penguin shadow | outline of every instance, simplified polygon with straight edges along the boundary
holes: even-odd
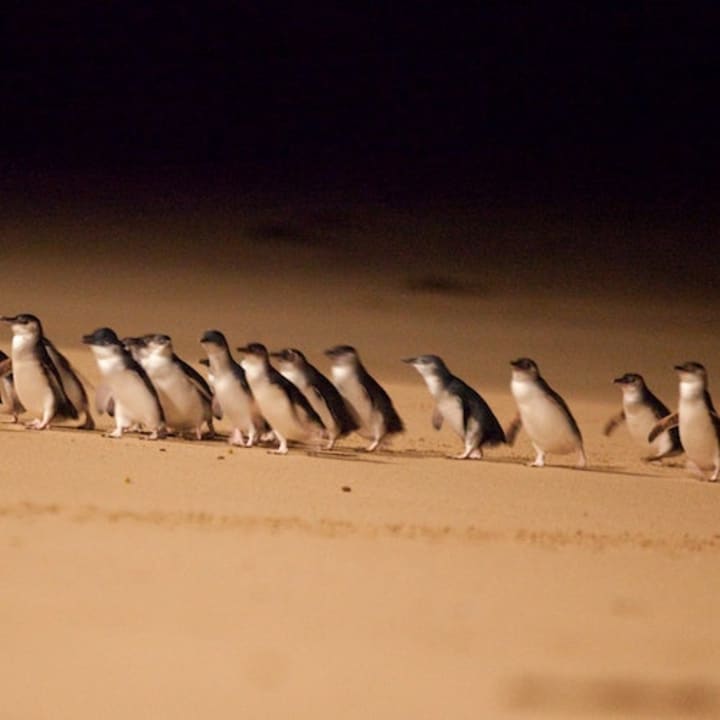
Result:
[[[302,445],[298,443],[295,447],[299,449],[304,449],[306,455],[326,459],[334,459],[343,461],[360,462],[366,462],[372,464],[387,464],[391,462],[396,453],[390,448],[379,448],[373,452],[367,451],[366,447],[362,445],[351,446],[345,445],[337,445],[331,449],[327,449],[322,446]]]
[[[347,448],[327,450],[323,449],[305,448],[305,455],[309,457],[315,457],[327,460],[337,460],[347,462],[356,462],[374,464],[389,464],[389,459],[383,459],[382,454],[369,453],[363,449],[355,449]]]
[[[666,476],[653,472],[646,472],[630,470],[615,466],[591,465],[582,468],[571,464],[551,464],[541,468],[531,468],[535,470],[552,469],[574,470],[578,472],[625,476],[625,477],[648,478],[656,478],[660,479]]]

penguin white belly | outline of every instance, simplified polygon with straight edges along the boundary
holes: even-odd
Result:
[[[718,456],[719,446],[714,425],[705,405],[702,401],[690,402],[681,400],[679,406],[679,426],[680,438],[688,459],[697,464],[700,468],[705,469],[713,468]]]
[[[198,428],[203,422],[205,418],[205,410],[199,393],[181,370],[174,366],[154,372],[151,378],[158,392],[168,426],[175,430],[188,430]]]
[[[367,393],[357,379],[353,371],[347,371],[343,368],[333,368],[332,372],[334,384],[352,411],[360,426],[357,432],[364,437],[371,438],[375,435],[374,430],[378,424],[383,422],[382,417],[373,407]]]
[[[240,386],[238,380],[231,376],[220,375],[215,377],[214,391],[225,418],[234,427],[245,429],[252,423],[252,401]]]
[[[272,428],[276,430],[287,439],[296,440],[305,440],[308,436],[308,429],[296,417],[295,409],[284,391],[281,387],[263,379],[255,382],[251,387],[260,411]]]
[[[336,433],[339,429],[323,398],[319,396],[315,389],[308,384],[304,375],[294,369],[282,370],[282,375],[291,382],[296,385],[306,398],[311,406],[319,416],[328,431]]]
[[[640,446],[645,448],[650,447],[654,454],[659,455],[669,452],[672,448],[672,441],[669,432],[665,432],[656,438],[652,443],[648,443],[648,435],[658,420],[650,408],[646,405],[642,403],[628,403],[624,405],[625,418],[629,433],[635,442]]]
[[[511,387],[516,400],[521,417],[523,426],[531,440],[538,448],[548,453],[566,454],[577,450],[579,446],[578,440],[571,427],[566,415],[556,402],[543,391],[532,383],[524,382],[513,382]]]
[[[108,377],[108,382],[116,408],[116,415],[123,420],[122,425],[127,426],[137,423],[142,423],[147,429],[156,429],[160,423],[160,415],[154,398],[141,378],[134,371],[122,370]]]
[[[463,414],[462,403],[458,397],[446,393],[441,395],[436,401],[437,409],[454,432],[462,438],[466,435],[463,421]]]
[[[17,361],[13,356],[13,370],[16,393],[20,401],[28,412],[41,417],[49,403],[54,403],[55,399],[47,378],[40,363],[34,359]]]

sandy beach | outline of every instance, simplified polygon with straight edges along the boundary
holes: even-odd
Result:
[[[200,370],[202,331],[220,328],[234,346],[260,340],[272,348],[299,346],[322,371],[329,370],[322,350],[339,342],[356,345],[371,373],[386,387],[408,429],[383,453],[364,453],[365,440],[352,434],[330,453],[296,446],[285,458],[216,441],[109,439],[107,416],[93,433],[58,427],[34,433],[0,415],[0,637],[0,717],[10,720],[149,718],[712,718],[720,716],[720,571],[720,486],[691,478],[681,457],[646,464],[624,428],[605,438],[601,428],[621,406],[613,378],[627,371],[642,372],[657,395],[674,408],[678,391],[672,365],[687,359],[705,362],[712,384],[720,381],[717,300],[704,295],[713,268],[696,259],[697,283],[687,283],[687,257],[673,266],[673,241],[628,229],[627,248],[604,252],[603,239],[618,231],[611,218],[584,223],[533,210],[521,217],[455,207],[415,208],[256,196],[211,201],[155,195],[144,204],[102,201],[20,206],[2,219],[2,314],[32,312],[42,319],[47,334],[94,387],[98,368],[80,336],[106,324],[124,335],[161,331],[172,336],[177,353]],[[462,443],[448,428],[431,429],[432,401],[419,375],[399,358],[434,352],[486,399],[505,426],[516,412],[509,388],[510,359],[530,355],[572,408],[584,436],[590,468],[576,471],[573,457],[550,457],[546,469],[526,467],[534,453],[524,433],[514,447],[489,448],[483,461],[452,461]],[[627,282],[628,267],[657,241],[661,249],[639,282]],[[0,348],[9,353],[10,331],[1,327]]]

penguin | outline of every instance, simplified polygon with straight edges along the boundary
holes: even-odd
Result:
[[[233,359],[225,336],[217,330],[208,330],[201,337],[200,342],[208,357],[199,362],[208,366],[208,380],[213,392],[213,409],[217,417],[224,416],[233,427],[229,439],[229,444],[251,447],[255,444],[259,434],[265,432],[268,428],[255,400],[242,367]]]
[[[20,314],[15,316],[1,316],[0,320],[11,325],[13,336],[11,353],[14,385],[20,403],[31,413],[37,417],[26,426],[32,429],[46,429],[55,418],[81,420],[77,427],[90,430],[94,428],[94,422],[89,411],[87,394],[76,372],[68,361],[44,334],[40,320],[32,314]]]
[[[682,449],[677,428],[672,428],[659,436],[651,443],[648,443],[648,434],[659,420],[670,414],[668,408],[649,390],[642,376],[636,373],[627,373],[614,379],[614,383],[620,386],[623,396],[622,410],[607,422],[604,429],[604,435],[609,436],[619,424],[626,421],[631,437],[646,450],[649,444],[651,454],[644,459],[651,461],[679,453]]]
[[[685,362],[674,367],[679,377],[679,398],[678,411],[668,415],[657,423],[648,435],[648,442],[652,442],[664,432],[677,426],[679,430],[679,437],[686,454],[688,468],[702,478],[715,482],[720,478],[720,419],[714,407],[708,388],[707,371],[702,364],[695,362]]]
[[[343,398],[359,426],[358,432],[362,436],[372,440],[366,451],[372,452],[379,448],[387,436],[405,431],[404,424],[394,407],[387,393],[367,371],[363,365],[355,348],[347,345],[339,345],[325,351],[325,355],[332,361],[331,372],[333,382]]]
[[[536,451],[536,459],[529,464],[533,467],[544,467],[546,453],[566,454],[577,451],[578,457],[577,467],[586,468],[587,462],[580,430],[566,403],[546,382],[540,374],[537,364],[529,358],[521,358],[510,362],[512,368],[511,391],[518,408],[518,414],[505,432],[508,444],[512,445],[521,427],[524,426]]]
[[[484,399],[472,388],[456,376],[452,375],[444,362],[439,356],[426,354],[415,357],[406,358],[402,361],[413,366],[423,378],[436,404],[432,416],[432,425],[437,431],[441,428],[443,421],[447,420],[451,428],[464,442],[464,451],[460,454],[452,457],[456,459],[483,459],[482,446],[494,446],[506,442],[505,434],[496,417]]]
[[[4,412],[10,415],[13,423],[17,423],[19,415],[25,411],[17,396],[14,385],[12,370],[12,363],[7,354],[0,350],[0,403]]]
[[[299,389],[272,366],[267,348],[259,343],[252,343],[236,349],[245,355],[241,363],[260,411],[272,428],[280,446],[273,453],[285,455],[288,451],[287,440],[318,440],[326,435],[325,427],[320,417]]]
[[[132,357],[112,329],[104,327],[82,337],[82,342],[89,346],[94,355],[103,381],[96,391],[96,407],[99,414],[105,412],[114,417],[116,427],[108,436],[114,438],[120,438],[125,431],[135,427],[143,427],[150,431],[150,440],[165,436],[165,422],[164,413],[156,390],[144,370]]]
[[[202,439],[202,430],[203,424],[207,425],[210,436],[214,436],[213,417],[213,399],[212,392],[205,379],[195,370],[174,353],[171,337],[163,334],[151,334],[138,338],[125,338],[132,348],[132,354],[136,356],[156,389],[165,414],[165,419],[169,430],[179,433],[190,431],[196,439]]]
[[[358,424],[351,414],[337,389],[323,374],[307,361],[306,357],[300,350],[293,348],[287,348],[277,352],[270,353],[270,356],[277,359],[280,373],[300,389],[322,420],[328,432],[327,450],[332,449],[337,439],[345,436],[359,428]]]

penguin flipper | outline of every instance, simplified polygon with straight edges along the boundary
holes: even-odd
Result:
[[[12,371],[12,361],[10,357],[8,357],[0,361],[0,378],[10,374]]]
[[[213,416],[218,420],[222,419],[223,415],[223,411],[217,396],[213,396],[212,401],[212,405],[211,405]]]
[[[720,442],[720,417],[714,410],[710,414],[715,430],[717,437]]]
[[[55,415],[62,418],[76,419],[80,416],[78,410],[68,397],[64,388],[59,370],[53,361],[44,343],[39,343],[38,348],[40,356],[40,361],[55,399]]]
[[[460,380],[457,381],[465,391],[461,393],[462,400],[463,424],[466,434],[470,427],[470,423],[474,420],[477,425],[480,443],[483,446],[493,446],[507,442],[506,435],[492,410],[485,400],[475,391]]]
[[[512,446],[522,426],[522,420],[519,412],[514,419],[510,423],[505,431],[506,440],[508,445]]]
[[[604,427],[603,432],[603,436],[609,436],[621,423],[625,421],[625,414],[623,410],[621,412],[611,417],[608,421]]]
[[[432,425],[435,430],[440,430],[442,426],[444,419],[443,415],[442,415],[437,406],[433,408],[432,418],[431,419]]]
[[[113,418],[114,415],[114,399],[112,396],[110,386],[104,383],[102,383],[96,387],[95,402],[96,411],[100,414],[106,413]]]
[[[174,360],[178,363],[188,380],[195,386],[197,390],[208,402],[212,402],[213,394],[206,380],[193,368],[187,363],[176,355],[175,354]]]
[[[649,433],[648,438],[649,443],[653,442],[660,434],[668,430],[677,426],[679,422],[679,417],[677,411],[665,417],[655,424]],[[717,415],[711,412],[711,417],[717,418]]]

